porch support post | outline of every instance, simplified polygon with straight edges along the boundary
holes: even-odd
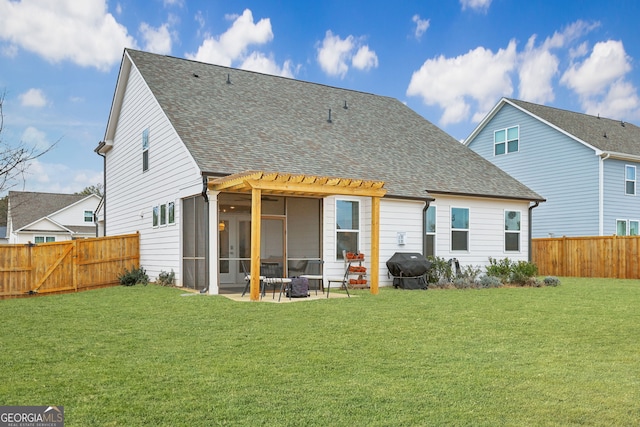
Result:
[[[379,288],[379,264],[380,252],[379,248],[380,228],[380,197],[371,197],[371,249],[370,251],[371,255],[371,274],[370,293],[375,295],[378,294]]]
[[[207,196],[209,201],[208,205],[208,235],[209,241],[207,258],[209,275],[209,289],[208,291],[209,295],[215,295],[219,294],[219,257],[218,259],[219,249],[218,212],[218,197],[219,191],[207,190]]]
[[[260,256],[261,250],[260,246],[261,236],[261,190],[256,188],[252,188],[251,221],[251,253],[250,274],[251,278],[250,283],[250,301],[258,301],[260,298],[260,269],[261,261]]]

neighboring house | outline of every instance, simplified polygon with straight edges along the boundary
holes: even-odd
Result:
[[[94,220],[94,213],[100,200],[98,195],[80,195],[49,193],[9,191],[7,230],[8,243],[12,244],[21,243],[41,243],[70,240],[81,238],[96,237],[96,226]]]
[[[418,252],[448,259],[457,258],[461,264],[486,265],[489,257],[527,260],[529,212],[543,198],[493,165],[395,99],[296,80],[126,49],[123,58],[105,135],[95,151],[105,157],[105,199],[102,207],[106,236],[139,231],[141,264],[153,280],[163,271],[175,271],[178,285],[218,292],[221,286],[243,283],[243,263],[247,270],[258,271],[261,261],[271,261],[284,267],[283,275],[298,275],[308,260],[323,260],[325,277],[340,277],[345,269],[342,250],[363,252],[372,293],[381,285],[390,285],[385,263],[395,252]],[[257,295],[257,275],[252,275],[252,299]]]
[[[589,236],[600,235],[636,235],[640,229],[640,194],[637,183],[640,172],[640,128],[630,123],[553,108],[513,99],[503,98],[465,141],[467,146],[546,198],[546,202],[533,212],[533,237]]]

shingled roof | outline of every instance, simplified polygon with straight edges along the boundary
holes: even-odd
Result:
[[[81,195],[55,193],[25,192],[9,191],[9,198],[13,231],[18,230],[30,224],[65,208],[89,196]]]
[[[640,156],[640,127],[624,121],[589,115],[536,104],[515,99],[504,98],[504,100],[568,133],[583,142],[603,152],[625,154],[633,156]]]
[[[460,194],[529,200],[542,200],[540,196],[465,146],[396,99],[350,90],[127,49],[124,58],[130,58],[203,173],[208,174],[232,174],[252,170],[261,170],[384,181],[388,196],[424,198],[429,196],[427,192]]]

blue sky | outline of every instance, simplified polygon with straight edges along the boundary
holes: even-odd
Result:
[[[75,192],[102,182],[102,159],[92,151],[103,138],[124,47],[129,47],[173,56],[285,76],[301,80],[394,97],[459,140],[466,138],[490,109],[504,96],[640,124],[640,33],[637,22],[640,12],[639,1],[532,1],[510,0],[369,1],[329,0],[313,2],[294,0],[267,1],[165,0],[0,0],[0,90],[5,92],[2,143],[13,145],[20,143],[43,148],[58,141],[54,149],[31,164],[23,182],[14,183],[13,189],[30,191]]]

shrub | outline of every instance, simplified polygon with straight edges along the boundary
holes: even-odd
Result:
[[[118,277],[121,286],[133,286],[137,284],[148,284],[149,278],[144,268],[143,267],[135,268],[133,266],[131,270],[125,269],[124,273],[120,274]]]
[[[536,277],[538,271],[537,266],[533,263],[525,261],[519,261],[516,263],[511,263],[511,273],[509,277],[510,282],[522,285],[531,285],[531,279]]]
[[[560,281],[557,277],[553,276],[548,276],[544,278],[543,283],[547,286],[551,286],[555,287],[559,285],[560,285]]]
[[[483,288],[494,288],[502,286],[502,282],[498,277],[494,276],[485,275],[480,278],[480,286]]]
[[[496,277],[500,279],[502,283],[507,283],[510,278],[512,270],[512,262],[507,257],[501,260],[497,260],[489,256],[489,263],[491,264],[485,267],[487,275]]]
[[[433,284],[437,284],[450,283],[453,275],[451,265],[443,258],[439,257],[429,256],[428,259],[432,264],[428,273],[428,282]]]
[[[173,286],[175,282],[175,274],[173,270],[172,269],[170,273],[163,271],[162,270],[158,276],[156,283],[162,286]]]

